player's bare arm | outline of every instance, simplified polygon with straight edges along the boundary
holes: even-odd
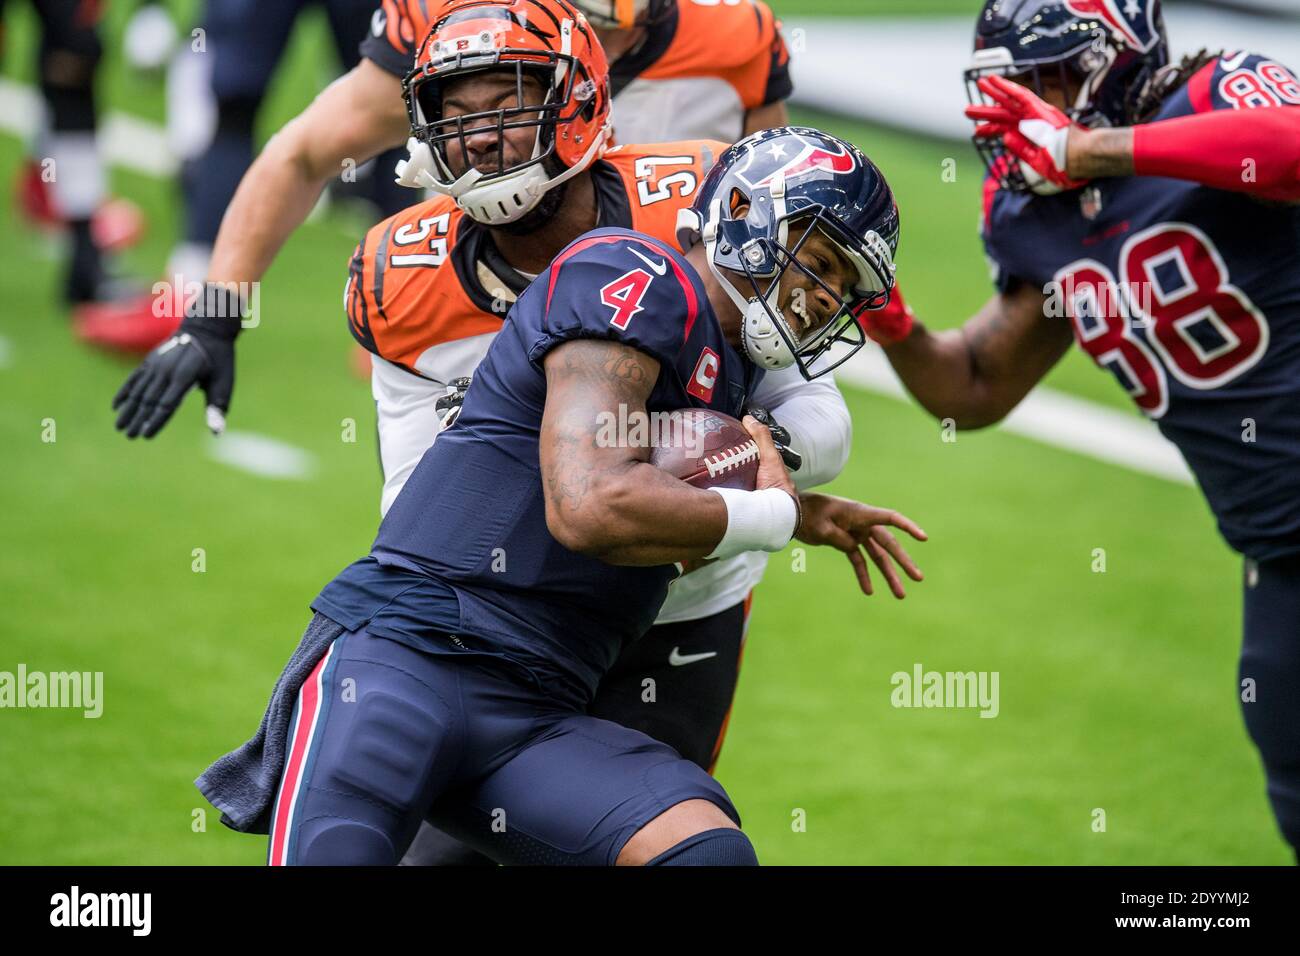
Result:
[[[959,428],[981,428],[1002,420],[1065,354],[1073,339],[1068,320],[1045,315],[1046,295],[1040,290],[1023,283],[1008,293],[996,294],[960,328],[935,332],[914,321],[910,334],[897,343],[884,345],[885,353],[904,384],[921,405],[937,418],[952,418]]]
[[[745,136],[764,129],[788,125],[789,117],[785,101],[782,100],[754,108],[746,112],[743,132]]]
[[[724,500],[716,493],[691,487],[649,463],[650,447],[609,447],[599,439],[601,416],[625,405],[628,417],[642,413],[659,371],[658,361],[638,350],[619,343],[579,340],[556,347],[546,357],[547,399],[542,426],[540,454],[549,529],[564,546],[614,564],[651,565],[705,558],[714,552],[727,532],[729,517]],[[767,428],[748,416],[744,423],[758,444],[760,461],[756,490],[778,490],[808,508],[809,522],[795,535],[808,544],[830,546],[847,553],[864,594],[873,594],[864,554],[875,562],[897,598],[905,595],[893,560],[912,580],[922,580],[921,571],[885,527],[893,525],[924,541],[927,536],[914,522],[895,512],[824,494],[798,495]]]
[[[650,447],[628,447],[620,441],[610,448],[598,438],[602,413],[618,415],[620,405],[626,407],[628,417],[646,413],[646,404],[659,372],[658,360],[624,344],[584,339],[565,343],[546,354],[547,396],[541,431],[540,456],[546,499],[547,524],[555,538],[568,548],[616,564],[657,565],[705,557],[714,550],[727,528],[727,510],[721,496],[694,488],[649,464]]]
[[[364,58],[357,66],[322,91],[307,109],[272,137],[246,174],[224,216],[212,256],[209,278],[215,282],[259,280],[289,235],[306,219],[325,185],[351,165],[360,165],[387,149],[405,141],[410,125],[398,78]]]
[[[398,80],[366,59],[330,86],[300,115],[274,136],[247,172],[222,220],[209,269],[209,288],[204,307],[185,319],[178,333],[154,349],[133,372],[114,397],[115,427],[129,438],[152,438],[165,426],[189,390],[197,385],[205,392],[207,426],[216,434],[224,430],[235,378],[234,340],[240,333],[244,304],[240,299],[242,284],[259,280],[291,233],[305,220],[326,183],[351,163],[360,164],[405,139],[409,126]]]

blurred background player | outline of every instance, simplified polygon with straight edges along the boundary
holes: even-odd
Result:
[[[361,45],[362,60],[271,139],[244,176],[222,218],[219,210],[209,222],[221,225],[207,268],[208,280],[216,285],[259,281],[285,241],[307,217],[325,186],[337,178],[344,161],[364,162],[410,137],[410,123],[400,83],[413,66],[416,48],[429,32],[429,4],[385,0],[373,17],[370,34]],[[705,7],[686,0],[677,5],[643,1],[625,6],[636,9],[627,27],[595,28],[626,47],[630,37],[638,50],[659,49],[657,56],[643,60],[630,53],[619,61],[645,66],[647,81],[669,90],[679,83],[700,97],[720,99],[719,108],[706,111],[717,123],[713,130],[688,129],[678,122],[696,114],[675,108],[672,96],[637,101],[633,123],[649,126],[661,134],[647,140],[619,134],[624,143],[711,137],[727,143],[750,131],[786,122],[784,99],[790,92],[788,54],[772,14],[763,3]],[[206,419],[222,428],[234,381],[234,339],[239,333],[240,303],[226,303],[221,315],[205,317],[197,310],[182,323],[183,349],[168,345],[167,379],[181,388],[158,393],[159,409],[131,433],[152,437],[165,424],[190,387],[203,387],[209,410]],[[575,5],[611,22],[609,4],[583,2]],[[225,301],[229,296],[219,288],[205,301]],[[716,49],[704,54],[698,45],[706,41]],[[375,165],[386,176],[387,158]],[[613,97],[616,125],[620,97]],[[189,267],[176,262],[182,275]]]
[[[1245,556],[1241,699],[1247,727],[1263,758],[1271,802],[1285,839],[1300,849],[1300,504],[1300,185],[1300,82],[1286,65],[1245,51],[1196,55],[1169,65],[1159,0],[1125,3],[1042,0],[989,0],[979,18],[969,83],[977,147],[987,159],[983,242],[994,267],[998,294],[960,329],[931,334],[897,300],[874,327],[905,386],[930,413],[969,429],[999,422],[1058,361],[1074,338],[1184,454],[1230,546]]]
[[[184,218],[182,239],[173,252],[164,276],[168,281],[199,282],[207,278],[223,216],[254,157],[254,125],[272,78],[288,46],[294,24],[302,12],[318,0],[207,0],[200,18],[201,44],[187,44],[169,73],[172,138],[183,159],[181,177]],[[397,145],[389,138],[361,158],[352,153],[340,158],[331,171],[337,193],[367,200],[375,207],[374,219],[393,214],[409,201],[410,194],[393,183],[390,170],[402,153],[396,149],[367,164],[380,149]],[[337,56],[346,71],[354,69],[360,61],[359,45],[370,29],[374,0],[319,0],[328,21]],[[87,330],[88,337],[105,345],[146,352],[175,331],[177,320],[171,319],[160,329],[150,314],[123,314]],[[135,334],[135,323],[142,323],[141,334]]]
[[[115,303],[127,309],[148,309],[150,298],[142,289],[114,274],[108,255],[139,240],[145,226],[138,208],[126,200],[107,200],[107,174],[97,141],[96,76],[103,52],[99,33],[102,5],[98,0],[31,0],[40,26],[40,44],[37,64],[39,85],[45,107],[29,161],[23,166],[18,183],[18,205],[30,222],[47,229],[67,232],[68,250],[61,291],[64,302],[73,308],[74,326],[81,331],[87,322],[94,322],[104,303]]]

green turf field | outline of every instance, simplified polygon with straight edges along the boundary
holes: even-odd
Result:
[[[854,457],[834,490],[903,509],[927,527],[933,541],[914,549],[929,577],[903,602],[858,596],[846,561],[834,552],[776,555],[757,595],[740,690],[718,776],[734,797],[764,863],[1287,863],[1235,698],[1240,573],[1197,492],[994,431],[943,442],[936,424],[910,405],[849,391],[855,426]],[[109,400],[131,365],[78,347],[53,299],[57,269],[50,243],[16,223],[8,185],[22,153],[16,139],[0,136],[0,198],[7,227],[0,235],[0,446],[6,450],[0,571],[0,671],[103,671],[105,704],[99,720],[60,710],[0,710],[0,863],[259,863],[265,843],[224,830],[190,783],[209,761],[253,732],[274,678],[307,621],[307,604],[324,582],[367,547],[376,526],[379,483],[368,385],[351,375],[339,292],[359,224],[328,215],[296,235],[262,285],[262,326],[243,337],[231,427],[282,439],[317,456],[316,477],[303,481],[264,480],[210,461],[196,398],[155,442],[130,444],[113,432]],[[835,123],[865,146],[894,182],[905,222],[899,274],[920,314],[940,326],[958,322],[989,294],[974,225],[979,208],[977,159],[963,147]],[[894,709],[890,676],[920,663],[928,670],[998,672],[1001,710],[994,720],[970,710]],[[113,187],[146,207],[153,230],[128,263],[145,276],[160,271],[176,229],[177,196],[169,184],[117,171]],[[322,71],[311,55],[319,22],[302,32],[266,124],[301,108]],[[1116,386],[1075,355],[1053,377],[1054,386],[1123,408]],[[110,61],[109,103],[159,118],[158,90]],[[940,182],[940,162],[958,158],[958,182]],[[1092,572],[1095,548],[1106,549],[1106,573]],[[343,441],[345,419],[356,420],[356,442]],[[1105,811],[1105,832],[1094,832],[1095,810]],[[18,6],[11,44],[26,23]],[[199,547],[207,570],[191,570]]]

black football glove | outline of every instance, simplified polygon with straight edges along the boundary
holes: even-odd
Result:
[[[114,396],[112,408],[119,413],[114,426],[129,438],[153,438],[169,420],[188,391],[196,385],[202,389],[207,399],[206,422],[213,434],[219,434],[225,429],[225,416],[231,401],[235,371],[233,343],[241,328],[241,312],[238,293],[217,286],[206,286],[203,297],[192,306],[174,335],[151,351]],[[210,305],[213,315],[205,314]]]
[[[471,377],[462,377],[451,380],[448,385],[445,393],[435,400],[435,411],[441,415],[441,424],[443,429],[450,427],[457,419],[460,413],[466,392],[471,383]]]
[[[750,404],[746,406],[743,414],[752,416],[761,424],[765,425],[769,429],[774,443],[788,470],[792,472],[796,471],[802,466],[803,460],[801,454],[791,448],[791,437],[787,429],[777,423],[769,411],[761,407]]]

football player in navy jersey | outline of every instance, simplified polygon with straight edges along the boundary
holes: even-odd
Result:
[[[868,594],[867,557],[895,584],[898,566],[919,581],[919,571],[886,526],[925,536],[907,517],[845,499],[796,491],[766,428],[745,418],[761,456],[756,491],[693,488],[649,464],[649,447],[600,439],[601,419],[694,407],[738,415],[764,370],[795,366],[809,379],[825,373],[865,343],[859,315],[888,302],[898,212],[883,176],[854,146],[813,129],[777,129],[754,135],[725,151],[702,185],[683,225],[684,255],[661,240],[623,228],[600,228],[572,242],[519,298],[475,374],[458,419],[424,455],[385,518],[369,555],[345,569],[313,602],[315,616],[272,701],[262,736],[279,742],[265,753],[285,755],[271,773],[248,745],[220,760],[198,783],[235,829],[269,832],[272,864],[397,863],[424,816],[499,862],[698,865],[756,863],[735,808],[707,771],[649,736],[585,713],[597,684],[625,647],[647,630],[682,564],[782,548],[793,538],[844,550]],[[298,696],[292,719],[278,703],[287,692]]]
[[[898,296],[871,329],[909,390],[931,413],[971,429],[996,422],[1009,413],[1076,340],[1178,447],[1197,478],[1227,543],[1246,557],[1241,679],[1254,682],[1255,696],[1243,705],[1247,727],[1263,758],[1271,801],[1286,840],[1300,848],[1300,515],[1300,107],[1300,85],[1291,69],[1267,57],[1242,51],[1197,55],[1170,65],[1158,0],[988,0],[978,20],[973,67],[967,73],[976,143],[988,163],[982,237],[995,269],[997,294],[961,328],[934,334],[915,321]]]

